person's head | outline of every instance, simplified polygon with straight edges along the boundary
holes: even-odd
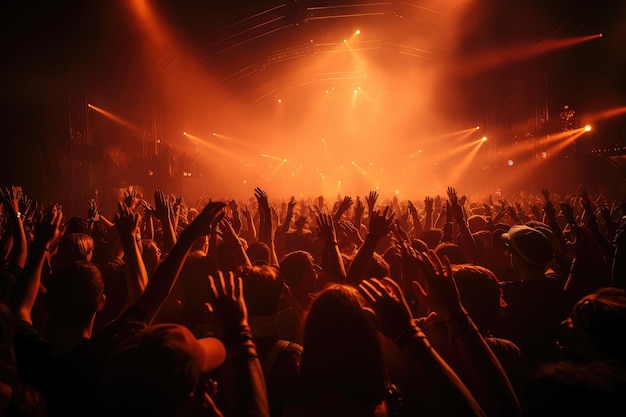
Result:
[[[475,233],[482,230],[487,230],[487,222],[485,217],[481,215],[477,215],[475,214],[468,217],[467,222],[468,226],[472,233]]]
[[[511,261],[514,266],[521,265],[531,269],[539,269],[543,270],[548,262],[553,258],[553,253],[551,243],[546,236],[536,229],[523,225],[514,225],[506,232],[500,236],[508,245],[511,256]]]
[[[83,219],[79,217],[71,217],[65,224],[65,231],[66,235],[78,233],[88,233],[88,227],[87,222]]]
[[[556,415],[569,416],[579,415],[610,416],[616,416],[621,415],[626,406],[625,402],[626,394],[626,373],[623,367],[614,363],[598,361],[583,364],[563,361],[545,363],[536,369],[527,377],[519,394],[523,415],[529,417],[547,417]]]
[[[454,276],[462,303],[480,330],[486,332],[494,328],[498,320],[502,317],[506,303],[502,297],[502,291],[498,280],[492,271],[482,266],[465,264],[452,265]]]
[[[45,301],[45,306],[50,320],[49,325],[55,328],[62,328],[85,329],[93,322],[96,312],[102,310],[105,299],[103,278],[97,267],[92,263],[84,261],[78,261],[66,265],[56,271],[49,281]]]
[[[451,263],[452,264],[462,264],[467,262],[465,257],[461,249],[457,244],[450,242],[441,242],[435,247],[434,251],[442,260],[444,256],[447,256]]]
[[[158,324],[144,329],[123,342],[117,347],[103,368],[102,382],[99,394],[102,414],[108,416],[129,416],[133,415],[176,416],[196,415],[198,405],[197,401],[203,401],[205,393],[202,383],[206,374],[221,365],[227,355],[224,346],[218,339],[212,337],[197,339],[186,327],[176,324]]]
[[[427,243],[420,239],[412,239],[411,242],[411,246],[417,253],[428,252],[429,247],[428,247]]]
[[[317,274],[314,260],[311,254],[305,251],[294,251],[285,255],[279,262],[280,268],[280,273],[285,283],[296,297],[300,299],[315,291],[317,284]]]
[[[70,263],[77,261],[91,261],[93,257],[93,253],[95,246],[93,239],[89,235],[82,233],[73,233],[69,234],[66,234],[61,240],[58,247],[54,263],[54,269],[57,270]]]
[[[626,365],[626,291],[616,288],[604,288],[584,297],[575,304],[566,320],[562,322],[559,342],[565,356],[577,359],[603,359],[608,358],[618,360]]]
[[[377,330],[368,314],[364,311],[362,298],[356,289],[350,286],[335,284],[331,284],[324,289],[313,302],[305,321],[303,344],[304,349],[301,361],[301,376],[305,391],[312,398],[334,394],[359,404],[374,407],[381,403],[384,397],[385,380],[381,346]]]
[[[443,233],[441,229],[427,229],[423,230],[419,238],[421,240],[426,243],[429,249],[433,249],[440,243]]]
[[[248,257],[253,264],[262,264],[269,265],[271,262],[271,251],[268,245],[263,242],[255,242],[250,244],[246,250]]]
[[[249,316],[253,317],[274,315],[277,311],[283,287],[283,281],[275,267],[268,265],[262,265],[260,266],[244,267],[237,270],[236,275],[242,277],[244,292],[244,296]]]

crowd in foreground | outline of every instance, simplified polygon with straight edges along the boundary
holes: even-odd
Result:
[[[353,198],[273,201],[258,187],[249,202],[204,200],[196,205],[157,190],[151,200],[129,188],[115,210],[103,213],[95,200],[87,201],[84,216],[67,218],[59,204],[40,204],[13,187],[2,190],[0,305],[0,415],[25,416],[484,416],[625,415],[626,405],[626,204],[590,195],[582,188],[563,196],[542,189],[538,195],[521,193],[506,200],[471,201],[448,187],[446,198],[428,197],[420,201],[381,200],[376,192]]]

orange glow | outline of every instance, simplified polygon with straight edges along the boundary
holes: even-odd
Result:
[[[88,104],[88,108],[89,108],[104,116],[120,125],[125,127],[134,132],[138,132],[140,131],[139,127],[121,117],[114,114],[101,108],[91,104]]]
[[[463,66],[468,73],[473,73],[493,69],[506,64],[522,61],[537,57],[548,53],[602,37],[600,34],[557,40],[549,40],[539,44],[533,43],[511,46],[504,50],[501,49],[483,52],[472,58],[467,62]]]
[[[586,125],[584,129],[588,132],[592,130],[592,127],[590,125]]]
[[[589,114],[586,119],[592,122],[596,122],[605,119],[615,117],[621,115],[626,114],[626,106],[618,107],[597,112]]]

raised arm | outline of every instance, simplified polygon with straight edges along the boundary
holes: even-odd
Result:
[[[319,212],[316,216],[317,223],[318,237],[324,244],[322,266],[331,277],[334,282],[344,283],[346,279],[346,273],[342,258],[339,250],[334,226],[333,219],[329,214]]]
[[[120,241],[124,251],[124,259],[126,263],[125,272],[128,295],[128,301],[120,312],[121,315],[128,307],[136,302],[145,289],[148,282],[148,275],[141,255],[140,242],[138,239],[139,233],[139,226],[141,219],[138,213],[134,213],[124,204],[118,202],[118,208],[119,214],[116,215],[115,222],[115,227],[120,237]]]
[[[8,217],[8,221],[13,233],[13,259],[10,260],[10,263],[20,268],[24,268],[27,257],[27,241],[23,223],[25,218],[26,210],[24,212],[20,211],[20,196],[16,187],[12,187],[5,190],[0,197]]]
[[[255,196],[257,200],[261,219],[259,234],[259,240],[264,243],[267,244],[271,252],[271,260],[273,265],[278,265],[278,261],[274,243],[272,215],[267,195],[264,191],[259,188],[255,188]]]
[[[472,393],[488,416],[516,416],[521,414],[521,410],[518,400],[505,372],[469,315],[461,303],[449,260],[445,257],[443,261],[432,251],[418,255],[417,259],[422,268],[423,286],[416,281],[413,285],[419,299],[437,314],[438,318],[445,323],[448,328],[451,344],[461,357],[461,365],[467,378],[467,385]]]
[[[461,245],[468,259],[476,262],[480,262],[480,258],[478,250],[472,234],[467,225],[463,213],[462,208],[458,203],[457,195],[455,189],[451,187],[448,187],[448,193],[450,204],[450,210],[453,219],[459,230]]]
[[[221,368],[222,382],[225,401],[225,416],[270,417],[269,408],[263,372],[249,324],[247,310],[243,294],[243,283],[240,277],[235,278],[230,271],[225,278],[220,270],[216,277],[209,276],[209,294],[208,292],[210,318],[218,336],[223,342],[227,351],[226,361]]]
[[[219,221],[220,215],[222,215],[225,204],[217,202],[209,202],[202,211],[191,223],[188,227],[181,232],[178,240],[171,250],[170,254],[157,266],[153,276],[149,281],[144,291],[133,306],[144,312],[149,324],[152,322],[158,313],[163,303],[170,293],[177,280],[183,264],[193,244],[198,237],[208,234],[215,222]]]
[[[59,205],[53,204],[35,230],[34,240],[30,247],[23,273],[17,282],[11,298],[11,302],[13,313],[16,319],[25,321],[32,324],[31,313],[36,300],[40,285],[41,275],[44,263],[46,252],[51,250],[50,244],[56,240],[61,234],[59,229],[63,215]]]
[[[358,286],[361,293],[374,310],[381,333],[395,342],[407,361],[410,385],[405,393],[409,408],[415,415],[426,416],[480,416],[484,415],[479,405],[460,379],[434,349],[420,328],[415,325],[406,301],[398,284],[389,278],[379,279],[367,279]]]
[[[347,282],[356,287],[362,280],[367,278],[367,272],[375,250],[379,240],[390,232],[393,223],[394,213],[388,205],[382,214],[380,211],[373,211],[370,216],[369,232],[365,240],[359,249],[352,262],[347,273]]]
[[[162,190],[156,190],[154,194],[155,204],[155,215],[161,223],[163,234],[163,246],[162,251],[169,254],[176,242],[176,236],[174,226],[172,220],[172,209]]]

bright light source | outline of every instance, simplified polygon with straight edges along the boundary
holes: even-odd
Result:
[[[277,99],[278,103],[282,103],[282,99],[278,99],[278,101]]]
[[[592,127],[590,125],[586,125],[584,129],[586,132],[587,130],[587,132],[592,130]]]
[[[547,152],[542,152],[541,154],[541,158],[543,159],[547,159],[548,155]]]
[[[514,165],[514,161],[510,159],[507,161],[507,165],[509,166],[513,166]]]
[[[289,159],[285,158],[284,157],[283,162],[287,162],[288,160]]]
[[[479,130],[480,128],[480,126],[476,126],[476,130]]]
[[[482,139],[483,142],[486,142],[487,141],[487,137],[485,136],[483,136]]]
[[[343,39],[345,40],[342,42],[347,43],[347,39]]]
[[[354,91],[354,94],[357,94],[358,92],[358,91],[356,88]]]
[[[182,132],[184,133],[182,134],[186,136],[188,134],[186,132]]]
[[[357,35],[359,35],[361,32],[358,28],[355,33]]]
[[[218,135],[214,132],[211,134],[214,136]]]

